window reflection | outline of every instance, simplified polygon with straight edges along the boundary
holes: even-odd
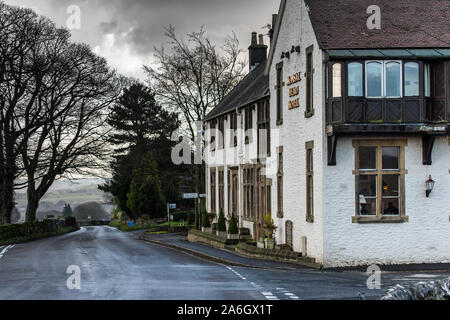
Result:
[[[405,78],[404,82],[405,88],[405,96],[419,96],[419,64],[414,62],[410,62],[405,64]]]
[[[386,89],[386,96],[389,97],[401,97],[401,64],[398,62],[389,62],[385,64],[385,71],[386,77],[385,81],[386,85],[385,91]]]
[[[363,96],[363,89],[362,85],[363,79],[363,73],[362,64],[360,63],[350,63],[348,66],[348,96]]]
[[[362,170],[376,170],[376,147],[360,147],[359,150],[359,169]]]
[[[382,154],[383,170],[398,170],[399,168],[399,158],[400,148],[396,147],[383,147],[382,150]]]
[[[367,96],[370,97],[381,97],[382,95],[382,64],[379,62],[368,62],[367,65]]]

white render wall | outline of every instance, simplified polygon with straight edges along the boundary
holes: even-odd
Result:
[[[206,180],[207,210],[218,214],[219,198],[218,184],[219,180],[218,168],[224,168],[224,211],[225,215],[230,214],[227,212],[228,204],[228,176],[227,171],[229,167],[239,167],[239,186],[238,190],[239,200],[239,214],[241,226],[247,227],[252,231],[254,225],[242,225],[243,202],[241,191],[243,180],[240,166],[246,164],[251,164],[257,160],[257,138],[256,134],[257,122],[257,109],[255,104],[255,110],[252,111],[253,129],[253,140],[247,146],[245,143],[245,134],[244,127],[245,113],[243,110],[237,117],[237,125],[238,147],[231,147],[230,141],[230,129],[229,116],[224,122],[224,148],[212,152],[209,143],[211,136],[210,124],[208,121],[205,137],[207,144],[204,151],[206,166]],[[216,208],[211,208],[211,169],[216,168]],[[219,142],[216,137],[216,144]],[[216,127],[218,132],[218,125]]]
[[[422,165],[422,141],[420,137],[408,138],[408,144],[405,150],[405,168],[408,172],[405,178],[406,215],[410,218],[408,223],[392,224],[358,224],[352,223],[352,218],[355,214],[355,178],[351,171],[355,169],[354,149],[352,145],[352,138],[340,138],[337,147],[337,167],[326,167],[325,172],[324,215],[324,266],[328,267],[379,264],[441,263],[450,262],[450,173],[450,147],[447,137],[437,137],[433,152],[433,166],[426,166]],[[436,182],[435,188],[428,199],[425,195],[425,182],[430,174]]]
[[[302,237],[307,236],[307,254],[319,263],[323,261],[323,222],[322,215],[323,167],[325,159],[324,154],[325,147],[324,140],[324,101],[322,95],[324,90],[322,72],[323,74],[323,53],[320,49],[304,2],[300,0],[288,0],[286,6],[270,72],[271,104],[271,119],[272,133],[279,129],[280,141],[272,141],[272,155],[277,156],[277,146],[283,146],[284,168],[283,194],[284,210],[284,217],[280,219],[274,218],[278,227],[276,239],[277,243],[285,243],[285,225],[288,220],[293,221],[293,243],[295,251],[302,252]],[[305,143],[309,141],[314,141],[314,209],[315,223],[306,223],[306,160]],[[283,60],[283,81],[287,82],[287,77],[301,72],[302,82],[290,86],[283,86],[283,123],[280,127],[276,125],[276,65]],[[306,83],[304,75],[306,71],[306,54],[305,49],[314,44],[313,60],[314,64],[314,103],[315,115],[311,118],[305,118],[306,98]],[[300,108],[288,110],[289,92],[289,88],[300,85]],[[277,209],[277,179],[273,176],[272,207],[273,216],[276,217]],[[298,44],[301,48],[301,53],[292,53],[290,59],[281,59],[281,52],[289,50]]]

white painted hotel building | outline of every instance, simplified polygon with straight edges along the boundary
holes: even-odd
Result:
[[[224,197],[223,207],[227,210],[227,173],[219,177],[219,170],[235,169],[237,186],[234,191],[241,225],[250,227],[256,241],[262,236],[260,217],[270,211],[277,225],[276,242],[315,259],[326,267],[379,264],[436,263],[450,262],[450,50],[449,3],[445,0],[417,1],[412,0],[392,1],[372,1],[282,0],[273,33],[268,61],[264,63],[268,79],[270,115],[263,116],[270,125],[270,152],[258,158],[256,150],[248,160],[266,173],[265,178],[256,177],[252,186],[244,173],[248,161],[207,163],[208,210],[218,212],[217,198]],[[243,203],[249,200],[249,189],[254,195],[254,215],[249,218]],[[225,159],[221,153],[207,148],[207,158]],[[217,114],[215,110],[206,122],[209,129]],[[246,123],[241,112],[237,124]],[[430,184],[425,183],[430,178],[435,181],[433,191]],[[258,203],[265,196],[266,206]],[[259,128],[256,121],[252,128]]]

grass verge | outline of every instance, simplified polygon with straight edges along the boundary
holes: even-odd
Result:
[[[121,231],[124,232],[130,232],[135,231],[146,230],[152,233],[157,232],[168,232],[169,230],[169,223],[167,222],[157,225],[156,224],[150,225],[137,225],[133,227],[129,227],[127,222],[125,222],[114,220],[108,225],[111,227],[116,228]],[[184,228],[193,227],[191,226],[186,226],[188,225],[183,226],[181,223],[177,222],[171,222],[170,227],[175,229],[180,228]]]

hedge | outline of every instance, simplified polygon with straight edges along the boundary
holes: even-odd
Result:
[[[182,220],[186,222],[189,221],[189,218],[192,217],[191,219],[195,222],[195,212],[193,211],[177,211],[179,212],[174,212],[170,214],[173,216],[173,220],[178,222],[182,221]]]
[[[28,222],[21,224],[17,224],[0,226],[0,241],[12,239],[17,238],[24,238],[32,236],[41,234],[54,233],[59,231],[63,228],[68,227],[76,227],[76,222],[75,218],[70,217],[65,220],[45,220],[41,222]]]

